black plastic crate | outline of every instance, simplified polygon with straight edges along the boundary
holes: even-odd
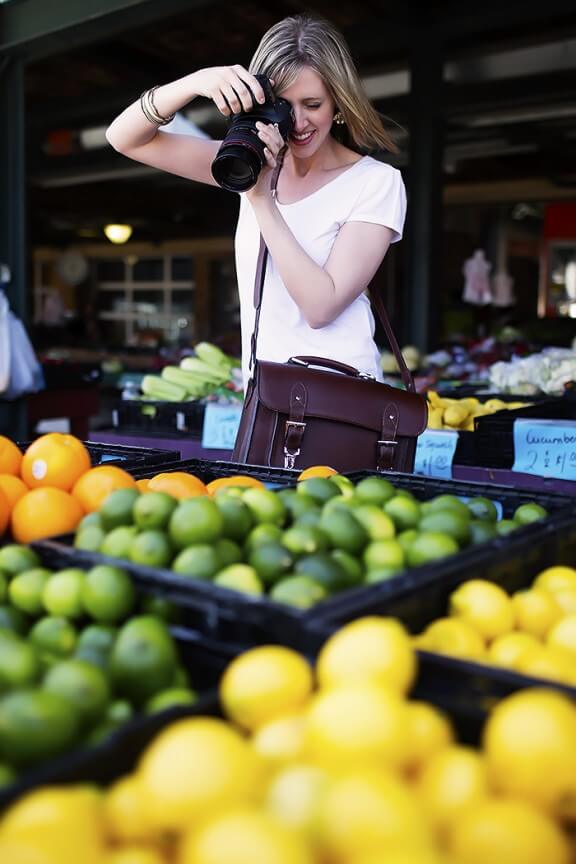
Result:
[[[175,471],[181,471],[193,474],[205,483],[209,482],[215,479],[230,477],[239,474],[252,477],[261,481],[271,488],[283,487],[295,484],[302,469],[288,469],[266,466],[251,465],[220,460],[210,460],[190,459],[175,462],[164,469],[168,473]],[[131,472],[136,479],[152,478],[158,471],[143,467]]]
[[[136,430],[154,434],[185,435],[189,437],[200,439],[202,434],[205,410],[205,403],[200,401],[181,402],[175,403],[159,401],[123,400],[117,402],[112,411],[112,424],[114,428],[125,430]]]
[[[106,444],[88,441],[82,442],[89,453],[93,468],[102,465],[115,465],[129,471],[136,468],[144,468],[148,466],[158,466],[173,463],[180,459],[180,452],[176,450],[167,450],[155,448],[146,448],[124,445]],[[18,446],[23,452],[33,442],[18,442]]]

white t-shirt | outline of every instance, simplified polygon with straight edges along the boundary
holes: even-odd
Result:
[[[340,228],[345,222],[358,221],[384,225],[393,231],[392,243],[401,239],[406,207],[406,195],[401,175],[398,170],[371,157],[366,155],[320,189],[292,204],[276,204],[294,236],[306,253],[321,267],[325,265]],[[299,308],[289,294],[270,256],[268,256],[257,346],[257,359],[284,363],[292,356],[313,355],[344,362],[381,379],[378,351],[374,341],[374,320],[367,295],[362,293],[331,324],[315,330],[309,326]],[[254,324],[253,293],[260,239],[259,225],[249,202],[242,193],[235,242],[236,266],[240,300],[242,343],[242,367],[245,387],[249,378],[250,342]]]

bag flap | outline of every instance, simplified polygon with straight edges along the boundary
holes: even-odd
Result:
[[[426,402],[423,396],[375,381],[353,377],[333,372],[287,364],[259,361],[256,365],[256,385],[259,398],[266,408],[284,414],[289,414],[290,395],[294,384],[299,383],[305,387],[307,395],[306,416],[344,422],[381,432],[384,408],[392,402],[397,406],[399,419],[397,432],[398,436],[417,436],[426,429],[428,414]]]

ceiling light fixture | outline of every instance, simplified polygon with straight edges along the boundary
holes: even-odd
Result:
[[[105,235],[110,242],[114,244],[123,244],[127,242],[132,235],[133,231],[132,225],[115,223],[109,223],[104,226],[103,230]]]

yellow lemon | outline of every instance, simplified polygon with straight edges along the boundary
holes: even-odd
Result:
[[[353,864],[448,864],[447,859],[438,852],[431,849],[416,850],[406,849],[393,849],[388,851],[384,854],[377,852],[359,857],[354,857]]]
[[[459,745],[453,745],[432,756],[424,766],[415,786],[416,792],[425,812],[441,836],[453,822],[460,818],[460,814],[469,806],[473,808],[488,795],[488,782],[486,765],[481,755],[471,748]]]
[[[533,588],[517,592],[511,597],[516,621],[516,628],[539,638],[544,638],[548,631],[562,616],[562,610],[552,594],[541,588]]]
[[[553,593],[566,588],[576,589],[576,569],[572,567],[561,565],[557,565],[546,569],[539,574],[534,582],[534,586]]]
[[[450,834],[449,849],[455,859],[462,864],[542,864],[570,864],[571,854],[567,838],[553,820],[528,803],[520,800],[500,800],[492,799],[477,803],[475,807],[468,810],[454,823]]]
[[[34,842],[31,837],[28,842],[24,839],[16,840],[3,840],[0,836],[0,861],[10,864],[74,864],[73,860],[64,861],[57,857],[58,853],[52,855],[50,851],[41,847],[34,846]]]
[[[410,773],[417,773],[431,756],[453,743],[454,739],[454,732],[449,718],[438,709],[428,703],[417,701],[411,701],[406,704],[407,719],[406,736],[408,749],[405,766]]]
[[[230,811],[210,820],[196,831],[192,831],[184,837],[177,859],[178,864],[242,864],[313,864],[313,857],[305,842],[299,834],[291,830],[270,815],[260,811],[245,809]]]
[[[554,591],[554,596],[555,600],[560,607],[564,615],[576,614],[576,587],[564,587]]]
[[[452,618],[440,618],[430,624],[418,639],[417,644],[422,649],[467,659],[475,660],[482,659],[486,653],[484,640],[471,624],[464,620]]]
[[[489,641],[512,630],[514,626],[515,615],[511,599],[501,587],[491,582],[477,579],[465,582],[451,594],[449,602],[450,614],[466,621],[473,626],[484,639]]]
[[[489,647],[488,652],[488,659],[496,665],[508,668],[516,669],[522,657],[526,655],[539,652],[542,648],[542,644],[536,637],[525,632],[518,632],[514,631],[496,638]]]
[[[151,847],[139,846],[127,846],[122,848],[109,851],[105,859],[105,864],[167,864],[168,859],[159,851]]]
[[[573,654],[576,654],[576,614],[566,616],[557,622],[549,632],[546,640],[548,645],[560,648]]]
[[[253,730],[264,723],[289,712],[297,711],[307,703],[313,689],[313,674],[309,663],[297,652],[289,648],[273,645],[266,645],[246,651],[229,664],[220,682],[220,698],[225,712],[230,719],[247,729]]]
[[[160,733],[145,752],[138,766],[138,782],[148,818],[153,826],[164,829],[181,829],[203,816],[214,813],[221,809],[251,802],[256,796],[262,769],[258,757],[239,733],[219,719],[198,717],[177,721]]]
[[[331,687],[348,683],[359,683],[365,681],[383,684],[402,694],[407,693],[413,683],[416,672],[416,656],[407,632],[401,623],[394,619],[374,617],[362,618],[346,625],[327,640],[318,657],[316,671],[320,687]]]
[[[265,808],[283,823],[294,829],[310,832],[315,824],[320,800],[327,789],[328,781],[328,776],[326,772],[317,766],[306,764],[294,764],[287,767],[277,773],[269,785],[266,793],[265,802]]]
[[[576,683],[576,668],[573,656],[567,651],[559,647],[544,644],[539,650],[532,652],[526,652],[520,657],[516,666],[517,671],[530,676],[569,684]]]
[[[540,806],[558,813],[576,797],[576,709],[567,697],[551,690],[530,688],[505,698],[493,710],[486,724],[483,735],[484,749],[490,780],[496,791],[506,795],[522,797]]]
[[[252,737],[252,747],[267,765],[273,768],[279,767],[288,762],[293,762],[302,756],[304,750],[305,724],[304,714],[292,714],[277,718],[259,727]]]
[[[104,815],[107,836],[113,841],[126,843],[141,842],[147,842],[157,837],[158,832],[153,829],[148,821],[140,784],[136,775],[128,775],[119,779],[107,790],[104,800]]]

